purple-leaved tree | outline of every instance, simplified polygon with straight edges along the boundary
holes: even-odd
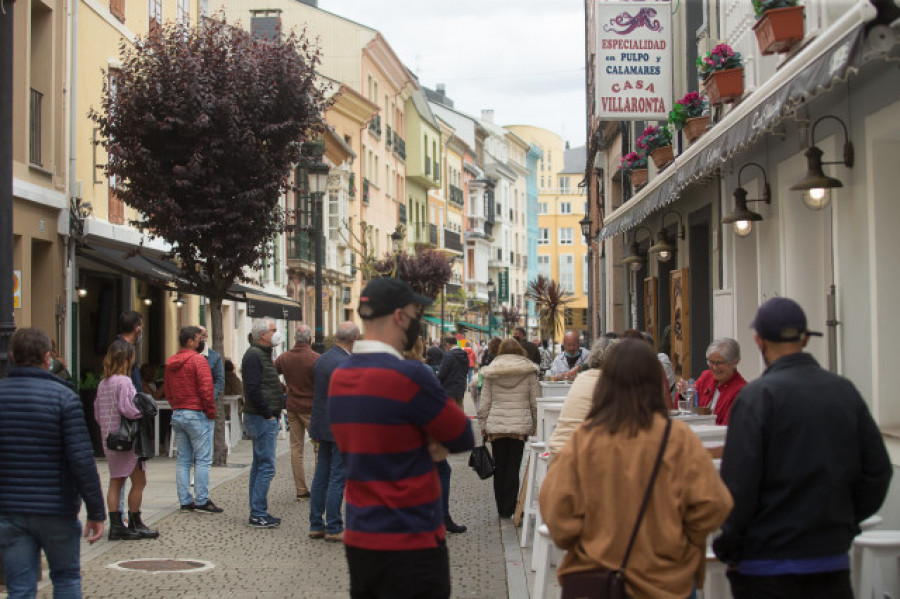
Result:
[[[286,188],[291,167],[299,158],[301,143],[323,131],[323,114],[329,102],[317,86],[315,71],[320,51],[305,38],[305,33],[283,35],[275,41],[259,40],[217,16],[192,27],[170,24],[120,47],[121,67],[107,77],[102,105],[89,114],[99,128],[109,157],[106,173],[117,182],[117,196],[138,213],[130,223],[168,241],[183,276],[183,290],[209,297],[213,348],[223,351],[222,302],[233,282],[244,279],[244,269],[261,263],[271,239],[285,227],[278,200]],[[214,464],[225,464],[224,411],[217,405]]]

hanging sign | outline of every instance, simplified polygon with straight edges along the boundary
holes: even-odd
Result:
[[[13,275],[13,291],[14,295],[13,302],[14,303],[13,308],[16,309],[21,309],[22,294],[21,289],[22,274],[21,270],[14,270]]]
[[[667,0],[644,2],[595,0],[596,36],[596,58],[595,91],[596,113],[603,120],[666,120],[671,107],[673,70],[672,61],[672,48],[671,3]]]

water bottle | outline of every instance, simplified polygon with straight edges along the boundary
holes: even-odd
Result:
[[[688,382],[688,386],[684,394],[685,399],[689,402],[689,405],[695,408],[697,404],[695,402],[697,398],[696,390],[695,385],[695,379],[690,378]],[[696,412],[696,409],[693,410]]]

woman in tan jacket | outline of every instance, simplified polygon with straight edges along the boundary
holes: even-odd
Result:
[[[577,429],[551,465],[541,487],[539,500],[542,515],[556,544],[568,551],[557,572],[562,582],[566,574],[593,569],[619,569],[659,450],[669,411],[662,390],[662,373],[654,350],[643,341],[623,340],[610,350],[594,394],[593,406],[582,426]],[[698,438],[684,422],[674,421],[658,475],[625,572],[627,592],[634,598],[685,599],[702,580],[707,535],[722,524],[732,507],[732,499]]]
[[[526,438],[536,432],[537,397],[541,394],[538,378],[540,368],[528,359],[525,351],[516,339],[508,338],[501,343],[497,355],[490,364],[482,369],[483,382],[478,417],[482,433],[491,444],[495,465],[493,480],[495,499],[499,515],[504,518],[512,517],[517,502],[519,481],[518,476]]]

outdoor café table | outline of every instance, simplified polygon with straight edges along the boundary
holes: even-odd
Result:
[[[571,382],[564,381],[556,382],[540,381],[541,391],[541,397],[544,398],[553,398],[551,397],[563,398],[567,395],[569,390],[571,387]]]
[[[172,411],[170,404],[164,399],[158,399],[156,403],[157,405],[157,413],[154,419],[155,432],[154,435],[154,454],[159,457],[160,453],[159,448],[160,442],[160,435],[161,435],[159,423],[160,413],[164,410]],[[173,429],[170,433],[170,435],[174,433]]]

